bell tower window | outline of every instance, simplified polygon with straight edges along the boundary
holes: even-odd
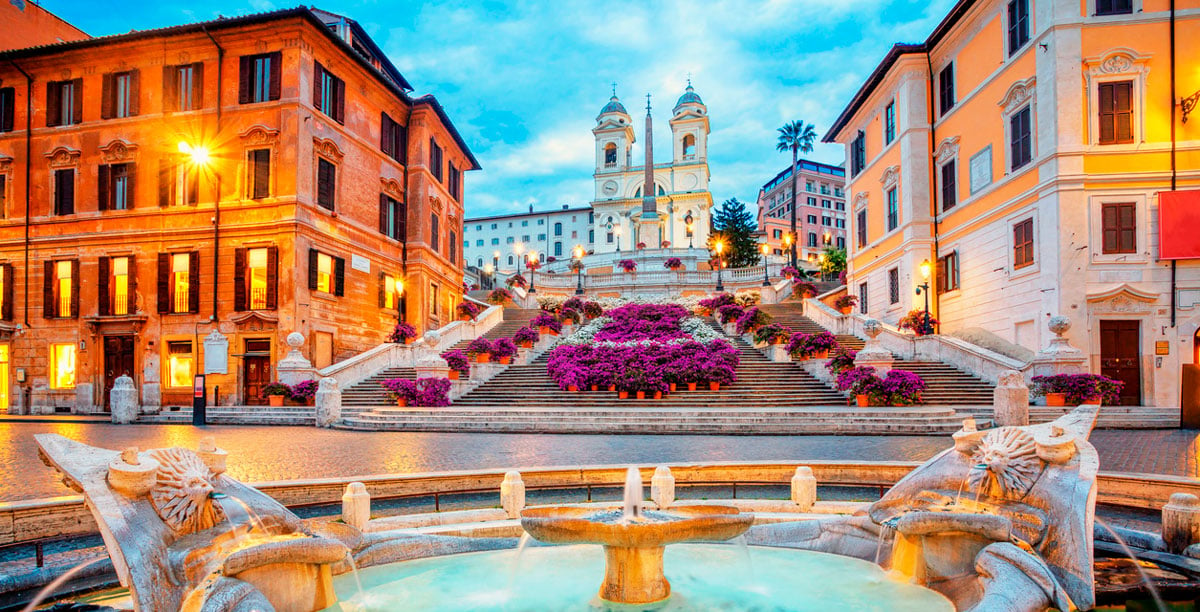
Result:
[[[608,143],[604,149],[604,167],[609,168],[617,167],[617,146],[613,143]]]

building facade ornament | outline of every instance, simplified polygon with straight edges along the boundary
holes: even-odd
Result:
[[[1148,72],[1151,56],[1139,54],[1135,51],[1124,47],[1118,47],[1109,50],[1098,56],[1084,59],[1084,63],[1088,68],[1089,75],[1102,75],[1125,74],[1136,72]]]
[[[121,139],[114,139],[104,146],[100,147],[102,158],[106,163],[118,163],[127,161],[131,161],[135,158],[138,147]]]
[[[935,154],[936,162],[939,166],[945,164],[958,156],[960,136],[954,136],[945,139],[939,144]]]
[[[256,124],[243,131],[239,134],[245,145],[251,146],[258,145],[274,145],[278,142],[279,130],[274,128],[270,128],[260,124]],[[319,142],[314,137],[314,143]]]
[[[402,200],[404,191],[400,182],[395,179],[381,177],[381,190],[386,194],[398,200]]]
[[[1032,76],[1027,79],[1013,83],[1007,91],[1005,95],[997,104],[1003,108],[1005,114],[1011,114],[1017,111],[1028,102],[1033,99],[1036,80],[1036,76]]]
[[[59,168],[72,167],[78,165],[81,153],[79,150],[62,146],[58,146],[44,156],[49,160],[50,168]]]
[[[865,191],[856,192],[853,199],[853,209],[856,210],[867,206],[869,202],[869,192]]]
[[[344,156],[344,154],[333,140],[314,136],[313,138],[314,148],[318,153],[336,163],[340,163]]]
[[[879,180],[882,186],[886,189],[890,188],[898,183],[900,175],[900,169],[898,165],[893,165],[884,170]]]
[[[11,170],[13,165],[13,157],[4,155],[0,155],[0,173],[6,172]]]

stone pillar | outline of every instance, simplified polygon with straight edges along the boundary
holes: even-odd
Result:
[[[792,361],[790,354],[787,352],[786,345],[782,344],[772,344],[767,347],[768,357],[773,362],[788,362]]]
[[[500,487],[501,506],[505,511],[507,516],[512,519],[519,518],[521,510],[525,507],[525,486],[519,472],[515,471],[508,471],[505,475]]]
[[[1166,545],[1168,552],[1175,554],[1180,554],[1190,545],[1200,542],[1200,498],[1194,495],[1186,493],[1175,493],[1170,496],[1169,502],[1162,508],[1162,538]]]
[[[675,500],[675,479],[668,466],[657,466],[651,480],[651,498],[660,510],[668,508]]]
[[[1058,315],[1050,318],[1047,324],[1050,331],[1055,334],[1048,347],[1038,352],[1032,361],[1029,371],[1031,376],[1046,376],[1058,374],[1071,374],[1082,373],[1086,371],[1086,357],[1081,350],[1071,346],[1064,335],[1072,326],[1069,317]]]
[[[371,503],[371,498],[363,483],[359,482],[350,482],[346,488],[342,500],[342,520],[347,524],[356,528],[360,531],[364,531],[370,519]]]
[[[994,390],[994,417],[998,426],[1024,426],[1029,424],[1029,390],[1021,373],[1014,370],[1006,370],[999,376],[999,383]]]
[[[816,480],[811,468],[807,466],[798,466],[791,480],[791,498],[793,502],[799,506],[802,511],[810,511],[815,504],[817,497]]]
[[[286,342],[291,348],[289,352],[276,366],[277,377],[279,382],[289,385],[293,385],[306,380],[316,379],[316,370],[308,359],[304,357],[299,348],[304,342],[304,336],[296,331],[287,335]]]
[[[892,353],[883,347],[877,337],[883,331],[881,323],[874,319],[867,319],[864,323],[864,331],[868,337],[863,349],[857,352],[854,362],[854,366],[863,366],[874,367],[878,376],[882,377],[893,368],[894,358]]]
[[[447,378],[449,374],[449,367],[445,359],[436,354],[423,356],[417,363],[415,368],[416,372],[416,378],[427,378],[434,377]]]
[[[342,398],[336,379],[329,377],[320,379],[318,389],[315,395],[315,411],[316,425],[320,427],[330,427],[335,423],[341,420]]]
[[[134,386],[133,379],[127,375],[121,375],[114,381],[114,385],[110,392],[110,400],[111,419],[114,424],[127,424],[136,421],[139,413],[139,407],[137,395],[137,390]]]

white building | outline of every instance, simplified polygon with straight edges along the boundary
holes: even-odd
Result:
[[[463,228],[465,261],[468,266],[481,269],[491,263],[504,277],[522,268],[521,257],[535,251],[542,262],[551,257],[560,259],[570,257],[575,246],[582,246],[586,252],[592,250],[593,237],[592,222],[593,214],[590,207],[571,207],[564,204],[560,210],[534,211],[532,205],[528,213],[472,218],[465,219]]]

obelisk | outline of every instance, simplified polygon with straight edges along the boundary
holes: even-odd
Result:
[[[651,107],[650,102],[650,94],[647,94],[647,112],[645,124],[645,147],[644,180],[641,216],[638,225],[638,242],[645,244],[647,249],[656,249],[661,248],[661,231],[657,208],[656,187],[654,181],[653,141]]]

